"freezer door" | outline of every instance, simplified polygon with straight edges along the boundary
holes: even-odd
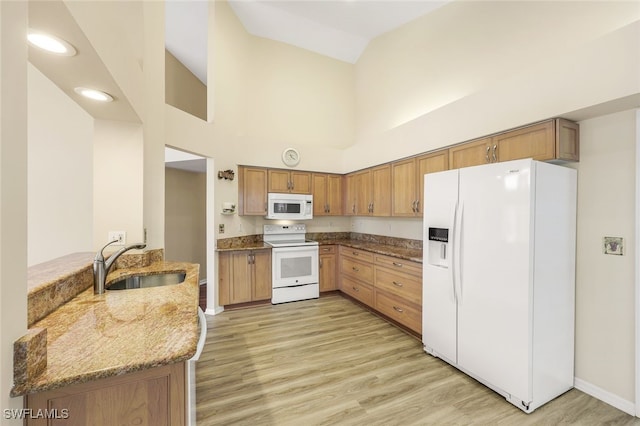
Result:
[[[453,239],[458,189],[458,170],[452,170],[424,175],[423,268],[423,296],[422,339],[426,351],[455,365],[457,352],[456,337],[457,313],[455,291],[453,280]]]
[[[532,292],[532,260],[533,252],[530,234],[532,227],[532,163],[529,159],[460,169],[459,199],[464,206],[460,230],[461,250],[460,293],[458,297],[458,365],[474,375],[524,401],[531,401],[531,363],[532,307],[530,303]]]

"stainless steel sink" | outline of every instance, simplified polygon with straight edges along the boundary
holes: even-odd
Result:
[[[164,273],[149,275],[133,275],[111,283],[107,288],[107,290],[119,290],[128,289],[145,288],[174,285],[184,282],[186,275],[184,272]]]

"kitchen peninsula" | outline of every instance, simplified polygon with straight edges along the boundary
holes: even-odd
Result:
[[[55,266],[55,261],[31,268],[42,284],[30,289],[29,295],[47,294],[46,287],[60,287],[62,282],[80,283],[84,290],[30,325],[29,333],[15,344],[16,367],[14,371],[15,381],[11,396],[26,395],[26,406],[35,410],[42,408],[67,408],[70,416],[83,417],[87,415],[95,416],[101,410],[104,415],[141,420],[147,418],[154,424],[182,424],[185,418],[185,362],[195,354],[198,340],[198,287],[199,265],[161,260],[162,256],[146,253],[142,255],[123,256],[122,267],[109,275],[107,284],[132,275],[151,275],[168,272],[182,272],[186,274],[184,282],[174,285],[118,291],[107,291],[103,294],[94,295],[91,281],[86,279],[86,269],[92,267],[90,262],[62,272],[62,280],[55,275],[61,273],[61,265]],[[143,400],[148,403],[142,411],[137,404]],[[30,307],[43,305],[30,299]],[[133,391],[141,386],[146,392]],[[110,402],[104,406],[105,397]],[[45,344],[37,343],[44,338]],[[82,254],[74,258],[83,258]]]

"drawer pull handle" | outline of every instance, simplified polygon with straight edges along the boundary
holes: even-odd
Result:
[[[403,267],[403,264],[401,263],[396,262],[392,262],[393,265],[399,267]]]
[[[396,306],[393,306],[393,309],[400,313],[403,313],[403,309],[400,308]]]
[[[352,270],[356,272],[359,272],[360,271],[359,268],[353,267],[352,266]]]
[[[393,284],[398,287],[403,287],[403,283],[394,281],[392,281]]]
[[[354,251],[354,252],[351,253],[355,256],[358,256],[360,254],[358,253]]]
[[[359,292],[359,288],[358,288],[354,286],[352,287],[354,291]]]
[[[331,250],[328,248],[323,248],[323,251],[327,252]]]

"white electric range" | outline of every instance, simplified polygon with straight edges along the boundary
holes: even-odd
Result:
[[[272,304],[289,302],[310,299],[319,297],[318,242],[306,239],[306,224],[300,224],[282,225],[270,224],[264,226],[263,241],[272,247]]]

